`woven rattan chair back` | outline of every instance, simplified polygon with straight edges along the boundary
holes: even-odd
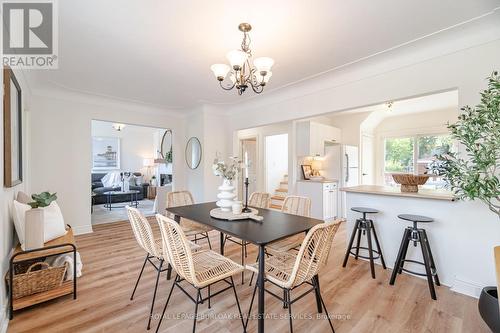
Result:
[[[194,204],[194,200],[192,194],[188,191],[175,191],[167,193],[167,208],[175,207],[180,206],[190,205]]]
[[[308,217],[310,217],[311,204],[311,200],[309,198],[300,196],[287,196],[284,201],[281,211],[286,213]]]
[[[183,278],[190,283],[196,286],[198,283],[196,276],[191,248],[187,239],[179,224],[173,220],[157,213],[156,218],[160,228],[164,251],[166,258],[171,264],[175,271]]]
[[[154,236],[149,222],[145,217],[138,209],[126,205],[127,214],[135,237],[138,243],[145,251],[154,256],[160,258],[161,256],[161,251],[156,244]]]
[[[262,208],[269,208],[270,194],[265,192],[253,192],[250,197],[249,200],[248,205],[253,207]]]
[[[299,250],[299,252],[289,279],[285,286],[288,288],[292,288],[306,281],[310,281],[327,263],[333,239],[340,225],[340,219],[329,223],[322,223],[315,226],[308,232]]]

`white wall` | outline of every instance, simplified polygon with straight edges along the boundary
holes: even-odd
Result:
[[[29,192],[30,175],[28,169],[31,165],[29,157],[29,134],[30,114],[31,94],[24,77],[24,72],[18,70],[14,70],[15,75],[21,88],[22,103],[23,111],[22,117],[23,121],[22,125],[23,131],[23,183],[11,188],[7,188],[3,186],[0,187],[0,246],[0,275],[3,279],[8,269],[10,255],[16,239],[11,211],[12,202],[18,191]],[[6,331],[8,322],[7,311],[8,302],[5,287],[5,283],[1,283],[0,290],[0,332]],[[4,145],[0,144],[0,167],[1,173],[3,176],[4,164]],[[3,125],[3,103],[2,103],[0,115],[1,122]],[[0,126],[0,135],[3,143],[3,126]],[[1,88],[3,93],[3,75],[0,75]]]
[[[279,135],[265,136],[265,160],[266,184],[267,182],[266,191],[269,193],[274,194],[275,189],[279,188],[280,182],[284,180],[284,175],[288,173],[288,134],[281,134]]]
[[[31,148],[30,157],[32,166],[31,170],[32,190],[36,192],[47,190],[57,192],[61,208],[66,222],[74,227],[76,233],[92,232],[90,213],[90,197],[91,193],[90,180],[91,160],[91,123],[93,119],[165,128],[171,128],[173,132],[173,150],[174,160],[173,171],[175,175],[173,187],[184,187],[184,176],[185,164],[180,164],[184,159],[184,136],[183,119],[168,111],[145,106],[119,102],[107,99],[93,98],[80,95],[62,94],[43,96],[39,95],[33,96],[31,136],[30,140]]]
[[[161,137],[159,133],[164,133],[163,129],[141,126],[127,125],[120,131],[115,130],[112,126],[113,122],[109,122],[93,120],[91,127],[91,137],[115,137],[120,138],[120,171],[136,172],[140,172],[146,175],[148,171],[143,165],[144,158],[156,158],[157,137],[161,142]],[[104,173],[108,171],[104,170],[92,170],[92,172],[99,173]],[[151,175],[153,171],[151,168]]]

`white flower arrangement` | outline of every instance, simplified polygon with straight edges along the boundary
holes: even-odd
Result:
[[[238,157],[230,157],[229,160],[230,160],[228,164],[222,159],[220,159],[217,155],[212,166],[213,171],[215,175],[231,181],[235,179],[241,169],[241,162]]]

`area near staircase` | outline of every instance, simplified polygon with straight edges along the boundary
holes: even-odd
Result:
[[[289,175],[285,174],[279,184],[279,187],[275,189],[274,195],[272,196],[271,197],[270,208],[278,210],[281,210],[283,205],[284,200],[288,194],[288,176]]]

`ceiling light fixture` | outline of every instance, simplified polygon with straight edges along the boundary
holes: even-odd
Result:
[[[223,90],[230,90],[236,87],[239,95],[242,95],[249,86],[254,92],[258,94],[262,92],[272,75],[271,68],[274,63],[274,59],[267,57],[262,57],[256,58],[253,62],[253,68],[250,62],[252,55],[250,47],[251,40],[248,33],[252,28],[250,24],[246,23],[241,23],[238,27],[244,34],[240,50],[234,50],[227,53],[226,56],[231,66],[224,64],[215,64],[210,67]],[[222,84],[229,73],[230,85]]]
[[[388,101],[390,102],[386,102],[385,104],[387,108],[387,112],[389,113],[392,113],[393,110],[392,107],[394,103],[393,101]]]
[[[117,131],[121,131],[125,126],[124,124],[116,123],[115,123],[111,126]]]

